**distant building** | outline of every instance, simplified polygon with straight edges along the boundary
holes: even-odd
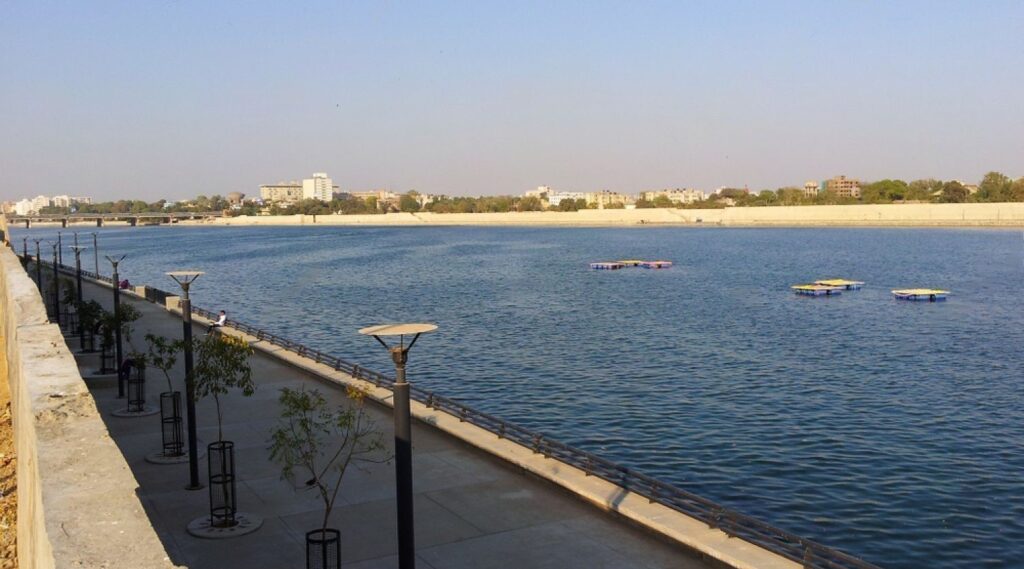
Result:
[[[328,177],[326,173],[314,173],[312,178],[303,179],[302,184],[302,199],[314,199],[329,203],[333,197],[333,191],[334,187],[331,178]]]
[[[806,181],[803,188],[803,193],[804,197],[812,198],[817,196],[819,192],[819,184],[817,180]]]
[[[563,200],[573,200],[586,199],[586,194],[579,192],[549,192],[547,195],[548,202],[550,207],[558,207]]]
[[[265,202],[272,203],[293,203],[302,199],[303,191],[303,187],[301,182],[293,181],[288,182],[280,182],[276,184],[260,185],[260,196]]]
[[[66,208],[70,208],[73,203],[73,198],[67,195],[60,195],[58,196],[54,196],[51,201],[54,207]]]
[[[524,193],[524,197],[536,197],[543,200],[552,193],[550,186],[542,185],[543,186],[538,186],[535,190],[531,190]]]
[[[50,207],[52,203],[51,199],[46,196],[40,195],[32,200],[32,211],[36,213],[40,212],[43,208]]]
[[[22,199],[15,204],[15,213],[18,215],[28,215],[32,213],[36,213],[37,210],[35,210],[33,205],[33,201],[28,199]]]
[[[841,175],[828,180],[826,185],[827,189],[833,191],[838,197],[845,198],[859,198],[861,195],[860,181],[856,179],[850,179],[845,176]]]
[[[682,189],[677,188],[670,189],[640,192],[640,200],[653,201],[662,196],[666,198],[675,204],[689,204],[706,199],[706,194],[702,191],[694,189]]]
[[[596,192],[589,192],[585,194],[585,199],[587,203],[588,207],[595,207],[600,210],[612,205],[620,205],[624,206],[635,203],[631,196],[606,190]]]

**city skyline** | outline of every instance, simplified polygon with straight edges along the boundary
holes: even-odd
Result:
[[[343,190],[386,187],[452,196],[518,194],[542,184],[571,191],[606,189],[628,193],[671,187],[772,189],[845,174],[865,180],[935,178],[977,182],[989,170],[1024,175],[1024,111],[1015,101],[1024,79],[1011,71],[1024,64],[1023,6],[1013,2],[969,4],[909,2],[895,6],[852,3],[821,5],[810,2],[616,6],[610,4],[410,6],[313,4],[300,10],[254,2],[244,11],[195,3],[56,5],[44,3],[7,5],[0,10],[0,108],[5,109],[6,136],[0,139],[0,199],[59,194],[92,196],[101,202],[130,196],[145,200],[258,191],[259,185],[326,170]]]

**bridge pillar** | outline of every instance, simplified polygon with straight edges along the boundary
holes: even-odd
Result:
[[[131,227],[135,227],[137,226],[138,218],[132,217],[129,221]]]
[[[62,226],[63,228],[67,228],[68,224],[68,220],[67,218],[63,218],[62,221]]]
[[[97,218],[96,221],[96,227],[102,227],[103,225],[102,218]]]

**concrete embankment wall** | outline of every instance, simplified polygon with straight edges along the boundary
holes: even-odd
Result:
[[[452,225],[510,226],[602,226],[714,224],[737,226],[945,226],[1024,227],[1024,203],[971,203],[967,204],[902,204],[758,207],[738,207],[719,209],[679,209],[585,210],[574,212],[523,212],[466,214],[396,213],[381,215],[327,215],[245,216],[221,218],[204,222],[219,225],[379,225],[412,226]]]
[[[0,247],[0,336],[9,376],[0,380],[10,382],[15,439],[18,461],[18,555],[21,569],[86,568],[129,569],[174,568],[135,494],[137,483],[116,444],[112,441],[58,327],[48,322],[45,309],[34,282],[25,273],[18,258],[6,247]]]

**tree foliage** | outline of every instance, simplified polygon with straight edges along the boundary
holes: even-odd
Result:
[[[195,402],[207,396],[212,396],[215,402],[218,424],[218,440],[223,440],[222,426],[223,418],[220,396],[228,394],[232,389],[240,389],[243,395],[250,396],[255,392],[256,386],[252,378],[251,359],[254,350],[244,339],[220,333],[212,333],[194,340],[196,363],[193,372],[195,394],[189,394]]]
[[[280,424],[271,431],[271,458],[281,465],[283,478],[292,479],[297,469],[310,478],[305,485],[316,490],[324,506],[322,529],[326,529],[345,473],[349,466],[361,462],[384,462],[391,458],[381,453],[385,448],[382,434],[365,412],[366,391],[350,386],[345,392],[350,404],[332,407],[318,390],[282,388],[279,400],[282,411]]]

